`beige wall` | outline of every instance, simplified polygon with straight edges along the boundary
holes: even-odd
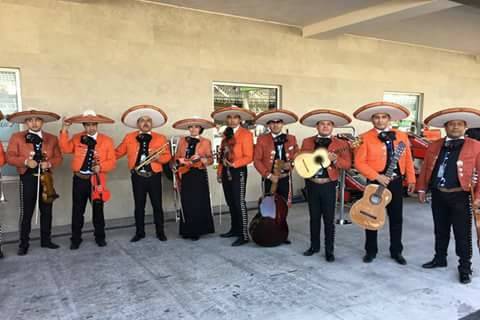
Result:
[[[436,50],[347,36],[329,40],[303,39],[297,29],[206,14],[126,0],[72,2],[49,0],[0,0],[0,66],[21,68],[23,107],[43,108],[65,115],[80,113],[84,108],[93,108],[119,121],[121,113],[129,106],[140,103],[152,103],[163,107],[170,117],[168,126],[160,131],[168,135],[179,133],[169,127],[177,119],[194,115],[208,117],[212,109],[212,81],[226,81],[277,84],[282,86],[283,106],[301,115],[313,107],[329,107],[349,113],[362,104],[381,99],[384,91],[424,92],[424,115],[446,106],[479,105],[480,65],[473,57]],[[132,216],[132,208],[129,177],[126,167],[126,160],[121,160],[109,181],[114,194],[106,210],[107,218]],[[71,178],[68,156],[63,166],[55,175],[57,188],[63,197],[54,203],[55,225],[70,224]],[[11,184],[6,191],[10,200],[3,218],[7,231],[17,229],[16,191]],[[113,136],[117,144],[128,130],[120,123],[105,127],[103,131]],[[251,173],[249,177],[248,199],[253,201],[260,192],[258,174]],[[296,125],[290,128],[301,139],[313,131]],[[169,185],[164,189],[166,210],[172,208]],[[222,193],[212,180],[214,203],[218,203]],[[58,132],[58,125],[48,125],[47,130]],[[366,125],[354,123],[362,131]]]

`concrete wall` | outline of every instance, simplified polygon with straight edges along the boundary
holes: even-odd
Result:
[[[0,66],[21,68],[23,107],[44,108],[63,115],[72,115],[90,107],[119,121],[122,113],[129,106],[141,103],[151,103],[163,107],[170,117],[168,126],[159,130],[168,135],[180,133],[169,126],[177,119],[194,115],[208,117],[212,109],[212,81],[228,81],[273,84],[282,85],[283,106],[301,115],[314,107],[329,107],[349,113],[362,104],[381,99],[384,91],[424,92],[424,115],[443,107],[479,104],[480,64],[471,56],[418,47],[348,36],[327,40],[302,39],[298,29],[207,14],[143,3],[132,0],[67,1],[47,0],[0,0]],[[133,207],[126,161],[122,160],[109,180],[114,195],[106,210],[107,219],[131,216]],[[56,186],[62,198],[54,203],[55,225],[69,224],[71,207],[71,175],[68,156],[62,168],[56,172]],[[17,228],[17,187],[8,184],[6,192],[11,201],[2,209],[4,227],[11,232]],[[248,199],[254,201],[260,192],[258,175],[251,170],[248,185]],[[128,130],[120,122],[112,126],[106,126],[102,129],[118,142]],[[314,131],[295,124],[289,130],[301,139]],[[172,209],[170,184],[164,187],[165,209]],[[212,201],[218,203],[223,193],[212,180]],[[57,132],[60,124],[47,125],[47,130]],[[360,131],[367,126],[355,122]]]

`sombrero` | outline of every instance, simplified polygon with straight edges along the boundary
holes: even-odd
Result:
[[[401,120],[406,118],[410,115],[410,111],[405,107],[396,103],[383,101],[380,101],[367,104],[357,109],[353,114],[354,118],[364,121],[371,121],[372,115],[379,113],[384,113],[390,115],[391,120]]]
[[[91,110],[87,110],[82,113],[84,114],[74,116],[66,119],[65,121],[67,122],[74,123],[90,123],[107,124],[111,124],[115,121],[107,117],[96,113],[95,111]]]
[[[292,112],[287,110],[283,110],[271,109],[273,110],[269,110],[259,113],[255,118],[255,123],[258,124],[262,125],[266,125],[271,121],[276,121],[280,120],[285,124],[289,124],[294,123],[298,120],[298,116]]]
[[[212,111],[211,117],[216,121],[224,122],[226,120],[227,116],[236,115],[240,116],[241,120],[253,120],[255,117],[255,113],[246,109],[235,106],[230,106],[232,107],[226,107],[218,109],[213,112]]]
[[[58,114],[46,111],[42,111],[31,109],[29,110],[16,112],[7,116],[6,118],[9,122],[14,123],[24,123],[27,119],[35,117],[43,120],[43,122],[52,122],[56,121],[60,119],[60,117]]]
[[[424,121],[425,125],[442,128],[448,121],[455,120],[461,120],[465,121],[468,128],[475,128],[480,127],[480,110],[469,107],[456,107],[452,108],[448,108],[434,113],[427,117]]]
[[[189,118],[180,120],[175,122],[172,126],[173,128],[181,130],[188,130],[189,127],[195,125],[199,126],[204,129],[209,129],[215,127],[215,124],[211,121],[205,119],[199,118],[194,118],[196,117],[192,118]]]
[[[325,109],[317,109],[309,112],[302,116],[300,120],[300,124],[310,127],[315,127],[319,121],[332,121],[335,127],[340,127],[348,124],[352,121],[349,116],[341,112],[333,110]]]
[[[127,127],[137,128],[137,122],[140,117],[146,116],[152,119],[152,127],[155,128],[163,126],[167,122],[168,118],[164,111],[158,107],[151,105],[138,105],[130,108],[123,113],[121,120]]]

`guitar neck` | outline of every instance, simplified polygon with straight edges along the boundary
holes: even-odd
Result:
[[[401,142],[397,147],[397,148],[386,171],[385,176],[389,178],[392,178],[394,174],[394,171],[397,165],[399,159],[403,153],[405,148],[405,146],[403,142]],[[382,185],[380,185],[375,193],[380,196],[383,192],[386,187]]]

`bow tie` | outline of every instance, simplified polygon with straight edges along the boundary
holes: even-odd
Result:
[[[28,132],[25,137],[27,143],[36,144],[40,144],[43,140],[39,135],[32,133]]]
[[[452,140],[446,141],[445,140],[444,147],[451,150],[456,149],[457,149],[463,146],[464,142],[464,139],[456,139]]]
[[[190,137],[186,137],[186,139],[187,143],[191,144],[195,144],[199,142],[200,140],[196,138],[192,137],[188,136]]]
[[[150,142],[152,138],[153,137],[149,134],[145,133],[142,133],[138,135],[137,134],[137,138],[136,136],[137,141],[141,143],[144,142]]]
[[[287,137],[286,134],[281,134],[278,136],[273,138],[275,144],[283,144],[287,141]]]
[[[81,143],[87,145],[89,147],[94,147],[96,144],[97,143],[95,139],[87,135],[83,135],[81,138]]]
[[[378,138],[383,142],[392,141],[396,140],[396,132],[392,131],[383,131],[378,134]]]
[[[315,144],[317,148],[328,148],[332,140],[329,138],[317,137],[315,140]]]

